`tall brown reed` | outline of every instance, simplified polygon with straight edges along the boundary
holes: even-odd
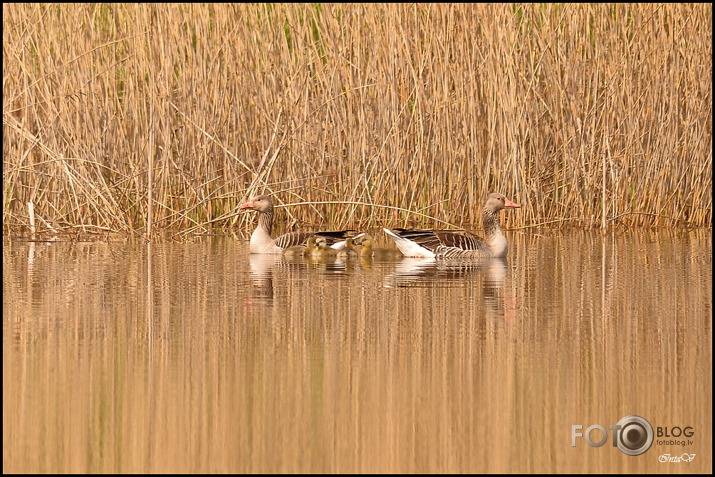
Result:
[[[506,227],[620,224],[639,226],[712,226],[712,6],[707,4],[661,5],[565,4],[230,5],[14,4],[3,7],[3,231],[21,231],[29,225],[26,203],[33,201],[35,214],[54,229],[145,231],[150,210],[154,229],[205,230],[211,227],[245,227],[248,216],[235,214],[236,205],[258,192],[274,193],[281,203],[351,201],[284,208],[290,221],[335,226],[406,225],[445,226],[433,217],[460,227],[478,223],[483,196],[498,190],[524,205],[518,213],[505,214]]]

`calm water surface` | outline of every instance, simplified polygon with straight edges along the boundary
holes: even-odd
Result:
[[[33,243],[5,240],[3,251],[3,472],[656,472],[712,472],[712,271],[711,230],[686,231],[593,233],[584,231],[509,233],[510,255],[506,262],[437,264],[418,260],[320,263],[249,255],[246,242],[215,237],[191,243]],[[693,428],[692,437],[667,440],[658,436],[648,451],[635,458],[608,443],[591,448],[581,436],[572,447],[572,426],[613,425],[626,415],[643,415],[655,428]],[[660,455],[695,455],[693,462],[659,462]],[[595,429],[590,438],[598,442],[602,435]]]

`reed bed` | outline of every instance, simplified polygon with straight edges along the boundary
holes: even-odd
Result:
[[[237,206],[257,193],[272,193],[280,205],[301,204],[280,210],[286,226],[367,227],[378,225],[478,227],[483,197],[498,190],[524,206],[518,212],[504,214],[505,227],[712,226],[712,6],[708,4],[370,4],[201,4],[7,4],[3,6],[3,233],[28,233],[31,222],[38,232],[199,232],[251,228],[252,214],[237,214]]]

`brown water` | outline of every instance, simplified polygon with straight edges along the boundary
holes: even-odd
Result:
[[[711,230],[601,234],[581,231],[509,233],[511,249],[507,262],[447,265],[416,261],[324,263],[279,260],[249,255],[245,242],[214,238],[192,243],[31,243],[5,240],[3,252],[3,472],[561,472],[712,472],[712,275]],[[612,430],[606,445],[591,448],[581,436],[572,447],[572,426],[613,425],[628,415],[639,415],[670,435],[689,426],[694,434],[668,443],[657,437],[648,451],[634,458],[612,446]],[[664,454],[681,457],[695,455],[691,462],[659,462]],[[592,442],[601,440],[597,430],[590,434]]]

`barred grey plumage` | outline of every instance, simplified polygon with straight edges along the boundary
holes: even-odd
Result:
[[[483,239],[468,233],[463,232],[439,230],[411,230],[398,228],[393,230],[384,229],[393,239],[401,252],[407,256],[435,257],[441,259],[505,257],[509,248],[506,239],[502,234],[499,224],[499,211],[505,208],[520,208],[519,204],[514,203],[501,194],[492,193],[486,199],[482,214],[485,235]]]

